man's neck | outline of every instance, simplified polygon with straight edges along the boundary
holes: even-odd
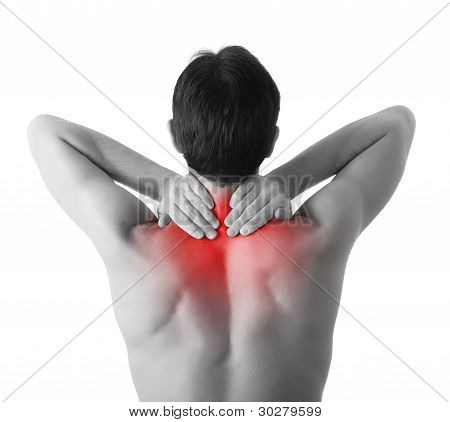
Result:
[[[208,190],[214,201],[214,213],[221,222],[222,223],[231,210],[229,203],[232,195],[239,183],[222,184],[211,181],[197,174],[194,174],[206,188]]]
[[[220,181],[212,180],[200,175],[193,169],[188,170],[204,185],[211,195],[215,203],[214,212],[219,220],[222,222],[231,210],[229,203],[232,195],[241,182],[246,178],[243,177],[230,178],[228,182],[221,179]]]

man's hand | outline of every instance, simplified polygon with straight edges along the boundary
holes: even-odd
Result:
[[[171,220],[187,233],[195,238],[200,239],[205,235],[210,239],[214,239],[217,235],[216,229],[219,227],[220,223],[211,210],[214,206],[214,201],[206,188],[193,175],[189,174],[186,176],[174,176],[167,180],[162,189],[161,198],[157,211],[159,220],[158,225],[162,228],[168,225]]]
[[[252,176],[244,181],[236,190],[233,194],[230,201],[230,205],[233,209],[225,219],[225,224],[229,227],[227,231],[228,236],[233,237],[239,233],[245,236],[251,234],[274,218],[281,220],[287,220],[291,219],[293,215],[290,200],[280,179],[258,176]]]

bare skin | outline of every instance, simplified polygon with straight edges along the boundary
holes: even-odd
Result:
[[[402,176],[414,132],[414,118],[408,108],[396,106],[350,124],[311,147],[266,177],[257,177],[258,183],[250,182],[251,178],[238,185],[219,186],[196,175],[196,183],[188,178],[189,188],[180,188],[180,179],[167,170],[95,131],[49,116],[40,116],[31,123],[29,133],[31,149],[47,185],[59,203],[94,242],[108,270],[115,314],[127,346],[130,368],[140,401],[321,401],[331,359],[332,339],[347,258],[357,237],[387,203]],[[301,184],[287,182],[293,175],[300,179],[307,175],[311,186],[335,174],[334,180],[310,198],[291,219],[286,201],[301,193]],[[145,193],[162,202],[160,222],[140,201],[113,182],[119,181],[142,193],[141,178],[150,177],[156,182]],[[286,182],[275,189],[268,183],[274,176]],[[193,191],[197,198],[187,205],[186,196],[193,198]]]
[[[230,237],[226,235],[226,227],[222,224],[214,241],[192,239],[174,224],[160,231],[155,224],[141,225],[135,228],[126,258],[140,273],[161,263],[116,305],[116,314],[128,345],[130,365],[140,400],[174,401],[178,400],[199,401],[279,401],[320,400],[330,361],[332,332],[338,306],[301,271],[307,271],[311,276],[324,278],[319,266],[329,254],[337,254],[321,238],[320,230],[297,214],[294,221],[271,222],[249,237]],[[339,297],[345,258],[328,265],[325,287]],[[230,210],[228,204],[231,193],[212,187],[217,216],[222,222]],[[110,280],[119,286],[113,296],[123,290],[122,262],[117,264],[117,276]]]

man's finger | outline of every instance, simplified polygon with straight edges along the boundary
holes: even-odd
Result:
[[[213,199],[211,195],[204,185],[194,176],[191,174],[189,175],[188,176],[189,184],[192,190],[203,202],[210,210],[214,207],[214,203]]]
[[[197,239],[201,239],[204,235],[204,232],[179,208],[175,203],[174,209],[170,216],[174,223],[191,236]]]
[[[243,226],[249,221],[255,217],[269,202],[269,198],[259,197],[246,207],[242,213],[229,228],[227,231],[227,235],[232,237],[238,234]]]
[[[274,214],[274,218],[280,220],[287,220],[291,219],[293,215],[292,210],[291,204],[290,203],[276,209]]]
[[[192,191],[185,192],[185,196],[195,209],[197,209],[206,221],[214,228],[218,228],[220,224],[219,220],[216,217],[213,213],[197,195]]]
[[[204,232],[209,239],[213,239],[217,236],[217,232],[214,229],[202,215],[191,203],[186,197],[180,198],[180,203],[177,205],[179,209],[183,211],[183,212],[189,219],[191,221],[200,229]]]
[[[239,203],[236,202],[234,207],[227,216],[224,221],[225,225],[231,227],[242,214],[247,207],[254,201],[255,201],[259,194],[259,190],[255,189],[256,188],[251,188],[241,199]]]
[[[241,201],[254,186],[256,181],[252,178],[248,178],[237,187],[230,200],[230,206],[233,208]]]
[[[160,216],[159,214],[158,225],[161,229],[162,228],[166,227],[170,222],[171,220],[169,215],[165,214],[161,214]]]
[[[242,235],[246,236],[254,232],[266,224],[272,219],[274,214],[272,205],[269,203],[263,208],[252,218],[248,221],[245,224],[240,230],[240,232]]]

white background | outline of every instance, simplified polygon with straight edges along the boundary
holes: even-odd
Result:
[[[202,48],[214,49],[233,44],[243,45],[259,58],[272,75],[281,92],[280,135],[274,157],[441,8],[445,1],[412,2],[348,1],[333,2],[289,1],[123,1],[4,1],[17,14],[173,154],[165,124],[170,117],[173,86],[193,53]],[[183,168],[0,5],[0,211],[1,285],[0,302],[0,390],[2,400],[109,304],[110,294],[105,270],[90,241],[62,212],[47,191],[29,154],[26,138],[26,125],[36,114],[45,113],[59,115],[108,134],[180,173]],[[330,132],[351,121],[394,104],[406,104],[416,115],[417,129],[405,175],[391,202],[357,242],[347,267],[342,304],[446,398],[450,397],[449,277],[450,193],[450,97],[449,82],[450,6],[267,168],[273,169]],[[118,407],[117,419],[126,416],[127,407],[138,404],[129,373],[126,351],[111,310],[92,325],[2,406],[11,414],[43,415],[52,408],[78,409],[78,414]],[[443,399],[343,312],[339,313],[334,340],[334,355],[323,399],[332,409],[343,405],[351,414],[359,407],[359,417],[366,419],[375,412],[410,411],[424,405],[434,412],[442,408]]]

